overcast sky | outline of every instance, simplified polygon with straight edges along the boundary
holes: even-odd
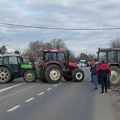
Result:
[[[9,23],[26,25],[37,26],[51,27],[72,28],[97,28],[120,27],[120,1],[118,0],[63,0],[0,0],[0,23]],[[75,52],[77,54],[81,52],[94,53],[96,53],[98,47],[103,47],[101,48],[109,47],[109,41],[114,39],[120,37],[120,30],[98,31],[73,31],[51,30],[36,29],[30,28],[23,28],[4,25],[0,25],[0,40],[1,40],[5,43],[11,47],[21,50],[25,49],[31,41],[41,40],[45,41],[49,41],[54,38],[59,38],[63,39],[66,44],[68,48]],[[1,41],[0,45],[2,45]]]

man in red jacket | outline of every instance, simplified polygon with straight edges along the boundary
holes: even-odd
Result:
[[[107,93],[107,88],[108,76],[110,73],[110,68],[108,64],[107,65],[103,59],[102,64],[100,64],[97,70],[98,74],[99,74],[99,78],[101,83],[101,89],[102,87],[101,95],[104,95],[104,90],[105,88],[105,93]]]

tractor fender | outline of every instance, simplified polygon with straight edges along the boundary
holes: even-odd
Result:
[[[6,65],[0,65],[0,67],[7,67],[10,71],[13,77],[14,73],[10,66]]]
[[[36,72],[36,69],[34,68],[23,68],[22,71],[21,75],[22,73],[22,77],[26,71],[29,70],[34,70],[32,71]]]
[[[78,65],[75,63],[71,63],[70,61],[69,66],[73,68],[78,68]]]

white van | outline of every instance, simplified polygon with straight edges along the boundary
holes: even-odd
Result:
[[[82,67],[86,67],[87,65],[86,66],[86,61],[84,60],[80,60],[80,63],[79,61],[78,66]]]

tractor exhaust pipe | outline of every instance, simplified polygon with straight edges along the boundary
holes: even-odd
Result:
[[[69,66],[69,58],[70,54],[69,50],[65,51],[67,52],[66,59],[67,57],[66,61],[66,65]]]

